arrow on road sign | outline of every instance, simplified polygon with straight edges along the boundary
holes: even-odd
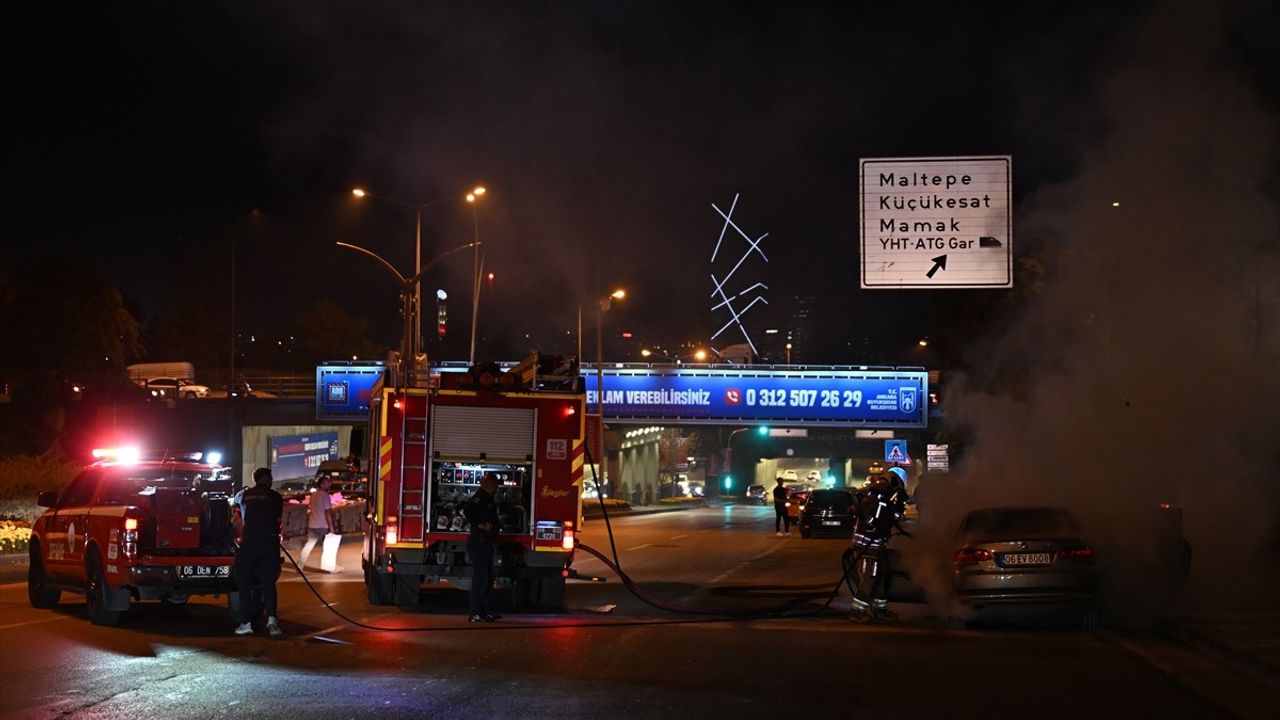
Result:
[[[945,254],[931,259],[935,264],[927,273],[927,278],[932,278],[939,269],[945,270],[946,268],[947,255]]]
[[[980,236],[979,241],[979,248],[998,248],[1003,246],[999,239],[989,236]]]

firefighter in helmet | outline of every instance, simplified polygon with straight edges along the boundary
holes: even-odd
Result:
[[[850,619],[861,623],[897,617],[888,608],[888,581],[889,577],[888,554],[884,546],[895,528],[902,532],[899,523],[905,509],[906,494],[898,478],[882,474],[872,475],[870,485],[864,490],[857,504],[852,547],[845,554],[846,567],[850,573],[856,573],[856,587],[850,611]]]

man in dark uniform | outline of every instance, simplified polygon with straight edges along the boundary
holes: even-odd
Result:
[[[469,536],[467,544],[467,554],[472,570],[469,604],[469,621],[473,623],[491,622],[500,618],[497,614],[490,612],[487,606],[493,580],[493,563],[496,539],[500,525],[495,498],[498,485],[493,473],[485,473],[476,492],[464,505],[463,512],[469,524]]]
[[[278,624],[276,583],[282,571],[279,548],[283,507],[283,496],[271,489],[273,480],[271,472],[268,468],[258,468],[253,475],[255,486],[242,492],[239,502],[243,526],[240,548],[237,553],[235,569],[238,581],[242,623],[234,631],[239,635],[253,634],[252,622],[264,609],[267,616],[266,628],[271,637],[280,637],[283,633]],[[252,591],[255,574],[260,578],[264,608],[257,608]]]
[[[783,486],[784,480],[783,476],[777,476],[776,481],[776,485],[772,492],[775,509],[775,535],[780,536],[786,535],[790,535],[790,524],[789,515],[787,511],[788,492],[787,488]]]

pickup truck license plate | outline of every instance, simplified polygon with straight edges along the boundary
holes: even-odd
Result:
[[[1010,553],[1003,556],[1003,564],[1006,566],[1024,566],[1047,565],[1051,563],[1051,555],[1048,553]]]
[[[203,578],[230,578],[232,565],[178,565],[178,577],[184,579]]]

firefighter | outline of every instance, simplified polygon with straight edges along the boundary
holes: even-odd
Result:
[[[905,493],[884,474],[872,475],[871,484],[864,492],[857,506],[852,548],[846,554],[854,564],[852,571],[856,573],[857,585],[850,611],[850,619],[862,623],[878,620],[888,620],[897,616],[887,607],[889,569],[884,545],[895,528],[902,532],[898,524],[904,511]]]
[[[473,623],[491,622],[502,617],[488,610],[488,599],[492,588],[493,576],[492,571],[496,540],[500,525],[495,497],[498,485],[496,478],[493,473],[485,473],[481,479],[479,488],[463,507],[463,513],[469,524],[469,535],[467,545],[467,554],[472,570],[469,604],[469,621]]]
[[[238,581],[242,623],[234,630],[237,635],[253,634],[252,620],[265,610],[267,618],[266,628],[270,636],[279,637],[283,635],[276,616],[277,610],[276,583],[281,573],[280,538],[283,509],[283,497],[271,488],[273,480],[271,470],[259,467],[253,474],[255,486],[240,493],[239,502],[243,525],[241,544],[237,553],[235,570]],[[255,574],[260,580],[264,607],[258,608],[252,591]]]

